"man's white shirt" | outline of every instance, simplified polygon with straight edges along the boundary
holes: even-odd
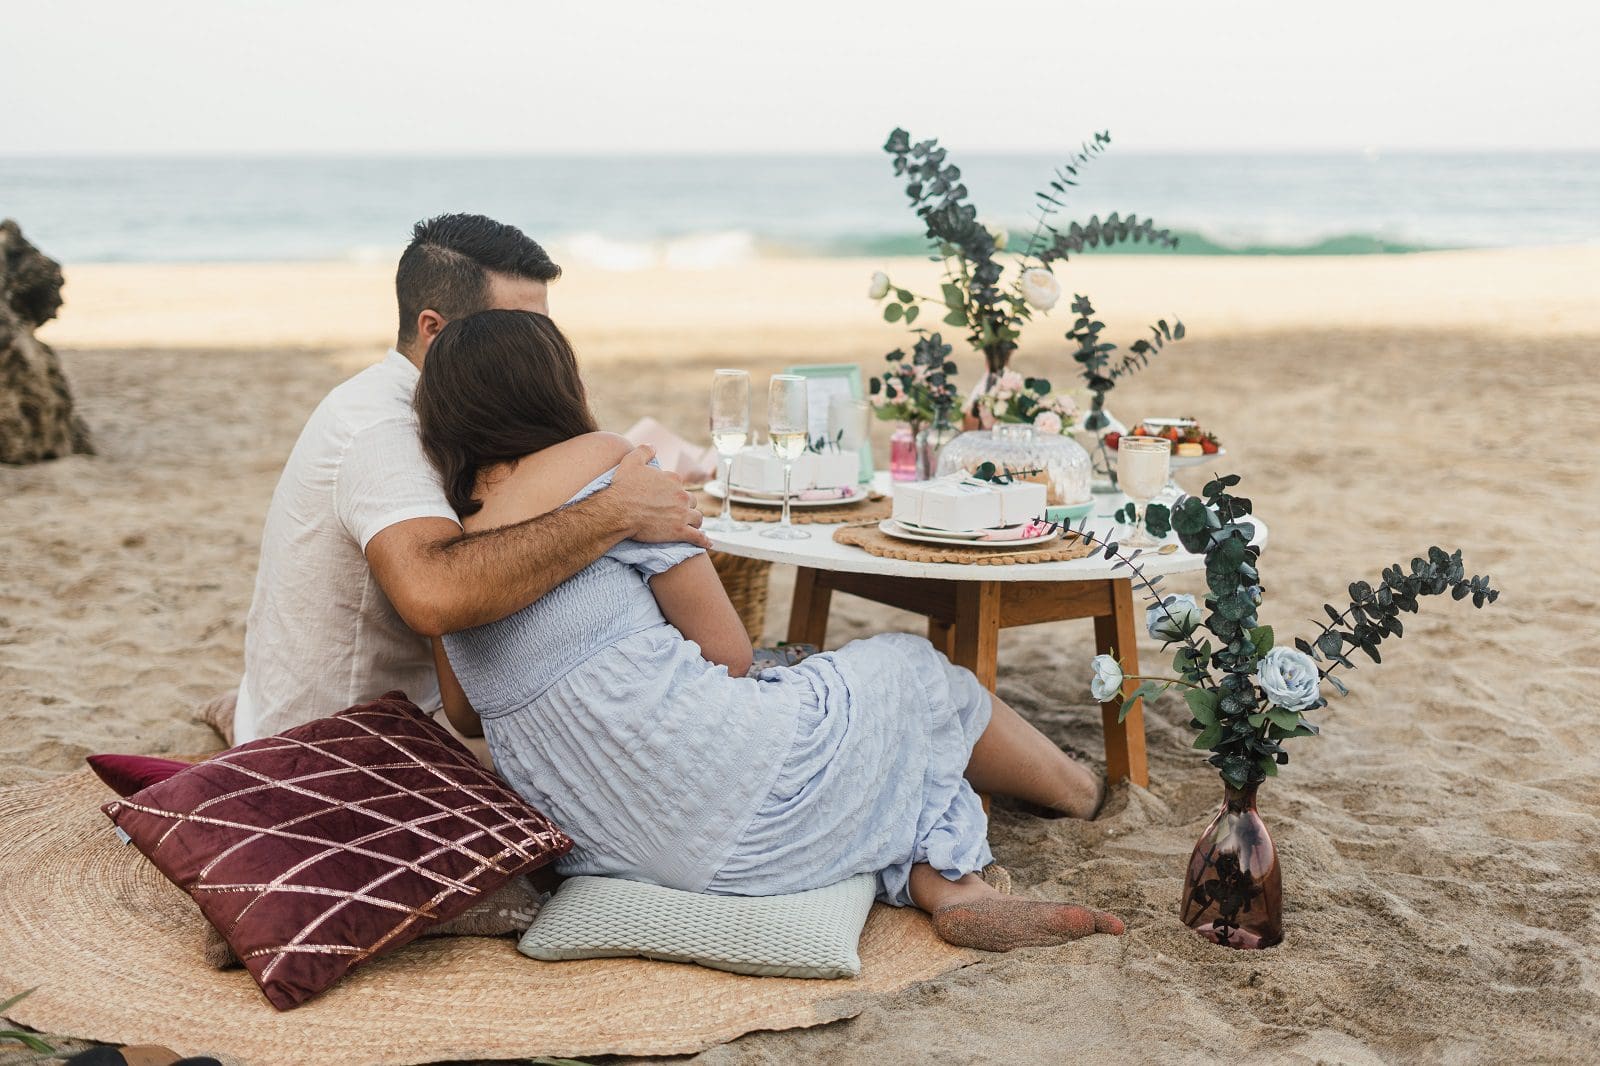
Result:
[[[412,401],[420,371],[404,356],[392,349],[385,359],[335,388],[319,405],[303,429],[280,478],[268,512],[245,640],[245,665],[235,717],[235,743],[244,743],[332,713],[398,688],[426,711],[439,706],[438,685],[428,641],[407,628],[373,577],[363,553],[370,540],[387,527],[411,519],[434,517],[457,521],[436,472],[422,451]]]

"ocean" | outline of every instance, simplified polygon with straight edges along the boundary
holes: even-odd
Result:
[[[35,244],[63,262],[344,260],[392,261],[416,219],[446,211],[480,212],[519,225],[564,260],[614,268],[718,266],[758,257],[921,254],[926,247],[886,155],[853,156],[361,158],[297,157],[229,158],[0,158],[0,217],[15,217]],[[1392,254],[1434,249],[1600,243],[1600,153],[1250,155],[1138,154],[1112,148],[1083,168],[1066,219],[1113,212],[1149,217],[1180,236],[1179,254]],[[983,219],[1026,236],[1033,192],[1048,180],[1055,156],[953,154]],[[1108,253],[1145,252],[1142,244]]]

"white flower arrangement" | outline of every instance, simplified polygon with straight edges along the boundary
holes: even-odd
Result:
[[[975,398],[975,406],[980,418],[986,422],[1031,423],[1040,434],[1057,435],[1070,431],[1078,422],[1078,408],[1072,397],[1054,393],[1048,380],[1025,377],[1014,370],[1007,369],[996,378],[992,387]]]

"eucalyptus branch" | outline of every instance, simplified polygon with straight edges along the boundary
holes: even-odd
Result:
[[[1051,227],[1052,241],[1049,247],[1037,253],[1038,261],[1046,265],[1057,259],[1066,260],[1069,254],[1081,253],[1085,249],[1131,241],[1135,243],[1144,242],[1171,248],[1176,248],[1179,242],[1167,229],[1156,229],[1152,219],[1139,220],[1134,213],[1124,219],[1114,212],[1103,221],[1097,216],[1092,216],[1087,223],[1073,222],[1066,233]]]
[[[1345,691],[1334,675],[1339,666],[1354,668],[1345,648],[1358,647],[1379,663],[1378,645],[1388,637],[1404,635],[1399,613],[1417,611],[1419,597],[1450,593],[1454,599],[1471,598],[1477,608],[1496,601],[1499,594],[1487,576],[1466,576],[1460,555],[1435,547],[1411,561],[1409,573],[1398,565],[1386,568],[1377,589],[1362,580],[1349,585],[1349,606],[1323,605],[1330,623],[1321,623],[1315,644],[1296,638],[1297,650],[1277,647],[1272,626],[1259,624],[1257,613],[1263,594],[1250,500],[1229,494],[1241,478],[1231,474],[1214,476],[1199,497],[1184,497],[1171,510],[1172,528],[1185,549],[1205,557],[1208,616],[1194,629],[1193,603],[1184,608],[1182,620],[1159,594],[1159,577],[1151,578],[1140,563],[1140,552],[1124,553],[1115,543],[1081,528],[1073,530],[1131,573],[1145,595],[1158,604],[1173,634],[1181,634],[1184,647],[1174,656],[1173,667],[1184,679],[1131,675],[1139,684],[1122,704],[1156,697],[1176,684],[1184,684],[1193,728],[1200,730],[1193,746],[1211,751],[1209,761],[1230,785],[1241,788],[1276,774],[1290,757],[1282,742],[1320,732],[1304,714],[1327,704],[1319,688],[1324,680]],[[1084,334],[1098,331],[1085,306],[1080,323]],[[1202,627],[1210,637],[1201,649],[1195,636]],[[1168,635],[1157,621],[1157,636]],[[1213,638],[1222,645],[1209,651]]]
[[[1040,213],[1038,223],[1024,254],[1033,257],[1039,239],[1047,229],[1054,235],[1055,229],[1045,220],[1065,207],[1064,202],[1057,197],[1067,195],[1068,188],[1077,186],[1077,170],[1104,151],[1111,141],[1110,132],[1102,130],[1095,133],[1090,141],[1082,142],[1078,151],[1069,156],[1067,162],[1055,168],[1052,179],[1048,183],[1050,193],[1040,189],[1035,195],[1035,207]]]
[[[1161,609],[1177,631],[1182,632],[1182,628],[1171,614],[1159,589],[1162,575],[1150,579],[1136,561],[1143,553],[1143,549],[1135,549],[1132,555],[1125,554],[1118,543],[1098,536],[1087,529],[1088,515],[1078,519],[1078,524],[1049,522],[1045,523],[1052,532],[1059,529],[1070,532],[1101,550],[1104,558],[1118,560],[1118,567],[1127,566],[1133,576],[1130,580],[1139,585],[1144,596]],[[1193,663],[1204,681],[1211,682],[1209,666],[1202,648],[1191,632],[1182,634],[1179,640],[1167,643],[1181,643],[1193,653]]]
[[[1175,685],[1205,691],[1204,686],[1177,679],[1145,675],[1124,675],[1125,679],[1152,681],[1159,682],[1169,687]]]
[[[1375,663],[1382,661],[1377,647],[1390,636],[1403,636],[1404,628],[1398,614],[1418,612],[1420,597],[1449,593],[1456,601],[1470,597],[1478,609],[1500,597],[1487,576],[1467,576],[1459,552],[1449,553],[1434,545],[1425,555],[1412,558],[1409,574],[1398,563],[1384,569],[1377,590],[1365,581],[1354,582],[1348,587],[1349,603],[1342,611],[1324,603],[1324,611],[1333,624],[1318,623],[1319,632],[1315,642],[1296,641],[1299,649],[1319,661],[1332,660],[1326,667],[1318,666],[1319,679],[1329,679],[1342,694],[1346,687],[1333,673],[1340,667],[1353,670],[1355,665],[1345,653],[1346,648],[1359,648]]]

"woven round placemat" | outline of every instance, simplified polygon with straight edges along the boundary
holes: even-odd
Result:
[[[121,1044],[165,1046],[185,1055],[218,1054],[226,1063],[367,1066],[542,1056],[675,1055],[696,1052],[748,1032],[818,1025],[857,1015],[880,997],[982,958],[940,941],[921,912],[875,904],[860,941],[861,976],[850,981],[741,976],[687,964],[624,958],[545,963],[519,955],[514,938],[427,937],[356,969],[325,994],[289,1012],[275,1011],[243,970],[216,971],[204,959],[205,922],[195,905],[132,847],[121,845],[99,807],[114,795],[88,770],[0,791],[0,1001],[28,988],[38,989],[6,1012],[11,1020],[47,1033]]]
[[[852,522],[834,530],[833,538],[836,542],[856,546],[876,556],[907,561],[991,565],[1025,564],[1072,560],[1090,555],[1095,550],[1092,544],[1082,540],[1070,532],[1048,546],[1013,550],[946,547],[900,540],[879,531],[877,522]]]
[[[880,521],[892,515],[892,500],[887,496],[873,492],[865,502],[837,506],[791,507],[791,521],[795,524],[832,524],[849,521]],[[775,523],[781,520],[781,506],[748,505],[735,502],[732,506],[733,517],[738,521]],[[708,518],[721,514],[722,501],[701,490],[696,492],[696,505]]]

